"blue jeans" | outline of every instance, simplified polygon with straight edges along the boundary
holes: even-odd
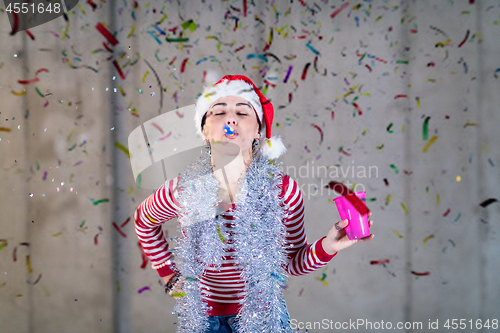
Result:
[[[209,329],[206,333],[216,333],[214,332],[223,333],[231,333],[236,330],[236,315],[225,315],[221,316],[210,316],[209,319],[210,328]]]
[[[236,332],[236,315],[225,315],[221,316],[210,316],[209,320],[210,328],[204,333],[229,333]],[[290,319],[289,314],[287,309],[281,320],[282,327],[285,327],[285,332],[292,332],[290,326]],[[283,301],[285,304],[285,310],[286,308],[286,304],[284,300]]]

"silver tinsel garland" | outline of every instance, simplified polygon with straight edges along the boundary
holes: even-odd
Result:
[[[267,160],[259,151],[255,154],[250,166],[240,181],[240,189],[234,214],[233,236],[230,238],[224,225],[224,218],[218,218],[217,206],[219,202],[217,194],[219,186],[212,169],[210,153],[206,152],[180,175],[179,194],[181,209],[179,220],[183,237],[176,238],[177,246],[174,250],[176,267],[186,280],[183,286],[186,296],[178,298],[173,312],[179,313],[178,333],[202,333],[208,329],[208,307],[202,296],[202,292],[207,293],[202,287],[199,281],[207,267],[214,267],[218,270],[222,264],[223,256],[231,254],[241,272],[242,281],[245,281],[245,294],[242,306],[238,314],[237,329],[238,333],[263,332],[293,332],[287,322],[284,328],[280,320],[288,314],[281,289],[286,281],[286,228],[282,222],[286,215],[283,204],[283,198],[279,198],[282,175],[278,166],[271,160]],[[224,252],[231,247],[235,252]],[[232,240],[232,244],[228,244],[227,239]]]

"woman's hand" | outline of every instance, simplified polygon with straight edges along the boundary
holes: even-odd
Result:
[[[178,299],[182,295],[185,293],[182,288],[185,280],[184,277],[181,276],[172,289],[169,293],[169,295],[175,297],[173,298]]]
[[[172,290],[169,291],[169,295],[174,297],[174,298],[178,299],[179,296],[180,298],[183,292],[184,294],[184,291],[182,289],[183,284],[185,280],[182,276],[181,276],[172,289]],[[165,284],[167,284],[170,280],[176,273],[173,273],[173,274],[163,277]]]
[[[326,237],[322,241],[322,246],[326,253],[332,255],[339,251],[344,249],[354,244],[354,243],[368,241],[374,238],[373,233],[366,237],[361,238],[354,240],[349,240],[346,234],[345,228],[348,224],[348,220],[344,220],[336,223],[341,229],[337,230],[335,224],[328,233]],[[373,224],[373,221],[368,221],[370,228]],[[367,217],[371,217],[371,212],[369,212]]]

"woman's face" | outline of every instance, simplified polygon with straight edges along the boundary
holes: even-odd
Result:
[[[231,142],[239,145],[242,153],[250,150],[254,139],[260,139],[259,126],[256,113],[250,103],[243,98],[234,96],[227,96],[220,98],[213,103],[207,112],[206,119],[203,129],[204,139],[213,142],[221,141],[224,142]],[[233,136],[226,135],[223,128],[226,124],[236,131]]]

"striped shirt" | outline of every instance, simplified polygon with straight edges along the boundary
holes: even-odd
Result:
[[[134,213],[135,229],[141,244],[147,256],[154,266],[170,261],[170,264],[158,269],[158,274],[162,277],[172,274],[176,271],[173,257],[162,230],[162,224],[179,216],[181,209],[177,187],[179,183],[179,177],[168,181],[142,202]],[[304,225],[304,205],[302,195],[299,187],[295,181],[286,174],[282,178],[280,199],[284,197],[286,216],[283,222],[287,229],[286,244],[287,264],[286,269],[287,273],[294,276],[303,275],[314,271],[326,265],[336,254],[330,255],[325,252],[321,244],[322,238],[311,244],[307,243]],[[224,257],[223,263],[220,271],[208,267],[200,280],[204,291],[203,298],[208,304],[210,316],[237,314],[244,296],[244,282],[240,277],[240,271],[229,255]],[[219,215],[227,221],[223,224],[228,231],[228,242],[231,241],[231,227],[235,206],[234,202],[232,208]],[[227,249],[227,254],[233,250]]]

